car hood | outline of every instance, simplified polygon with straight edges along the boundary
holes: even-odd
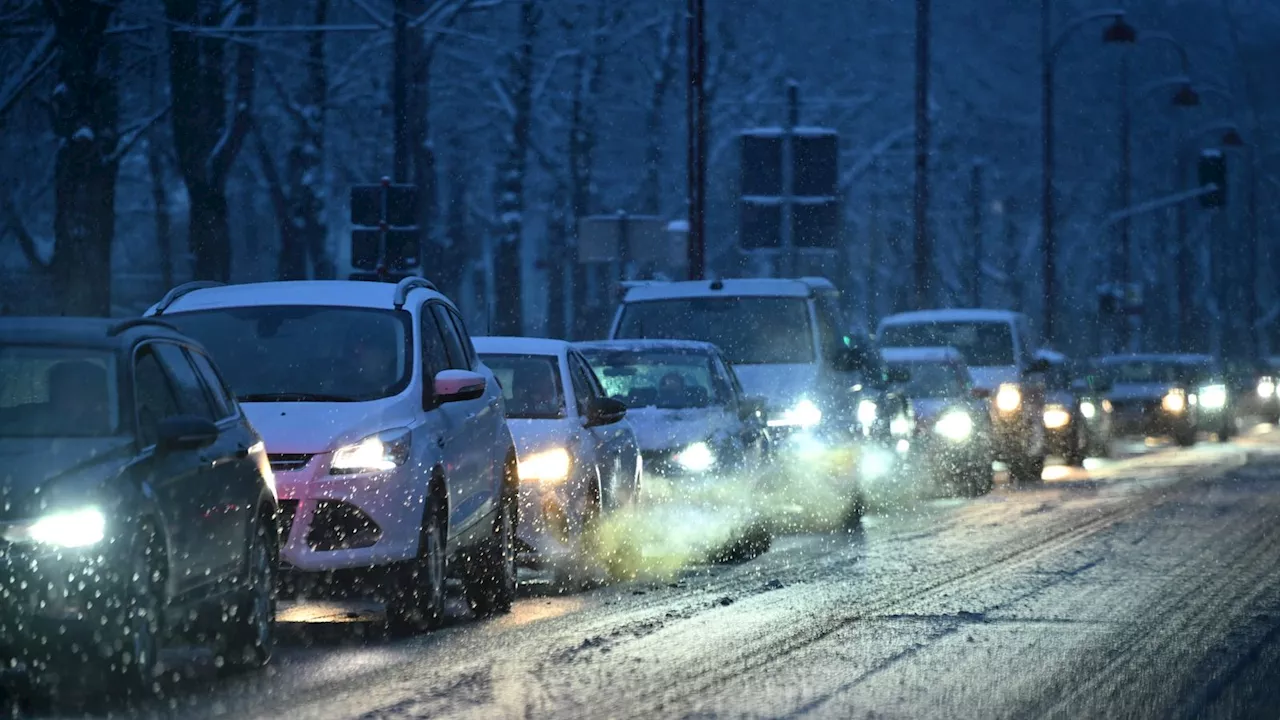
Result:
[[[326,452],[389,429],[409,426],[414,420],[402,405],[380,402],[358,403],[275,402],[271,403],[242,403],[242,409],[263,440],[269,453],[313,454]]]
[[[1107,394],[1107,398],[1112,401],[1151,400],[1158,400],[1163,398],[1172,386],[1166,383],[1137,383],[1133,384],[1116,384]]]
[[[555,447],[567,447],[575,429],[581,425],[577,419],[563,419],[508,419],[507,423],[517,449],[518,457]]]
[[[816,392],[819,378],[817,364],[795,364],[767,365],[738,365],[734,368],[747,396],[763,397],[771,410],[781,410],[790,408],[800,399],[810,393]]]
[[[989,390],[994,391],[1003,383],[1020,383],[1022,379],[1016,366],[984,366],[978,367],[970,366],[969,371],[975,386]]]
[[[84,497],[97,485],[115,476],[136,454],[133,439],[126,437],[68,438],[0,439],[0,521],[30,517],[49,505],[58,502],[60,496]]]
[[[648,407],[628,410],[627,418],[635,432],[639,448],[643,451],[665,450],[682,447],[698,441],[703,441],[729,431],[734,421],[729,412],[723,408],[667,409]]]

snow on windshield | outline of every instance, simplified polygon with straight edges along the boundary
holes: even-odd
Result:
[[[726,404],[728,393],[723,378],[716,372],[710,356],[701,353],[606,351],[585,349],[584,353],[609,396],[621,401],[631,408],[654,407],[669,409],[701,408]]]
[[[804,298],[731,296],[670,299],[628,303],[624,309],[616,337],[622,339],[664,339],[697,340],[717,344],[733,364],[799,364],[813,362],[815,350],[807,302]]]

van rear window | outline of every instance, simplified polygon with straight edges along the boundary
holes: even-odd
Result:
[[[628,303],[624,307],[615,337],[619,339],[667,339],[704,341],[718,345],[730,362],[741,365],[762,364],[809,364],[815,360],[814,336],[807,299],[797,297],[758,297],[731,296],[717,297],[678,298]]]

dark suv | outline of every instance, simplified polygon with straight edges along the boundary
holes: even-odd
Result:
[[[273,649],[278,536],[276,493],[264,447],[201,346],[159,321],[62,318],[0,318],[0,666],[20,662],[35,678],[52,674],[82,679],[92,686],[134,695],[154,688],[159,647],[174,635],[215,638],[223,668],[252,667],[266,664]]]

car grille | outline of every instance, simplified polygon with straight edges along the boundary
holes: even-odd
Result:
[[[313,456],[312,454],[284,454],[274,453],[268,455],[271,468],[274,471],[292,471],[299,470],[305,467]]]
[[[1161,400],[1143,399],[1112,401],[1113,408],[1113,412],[1120,415],[1132,417],[1152,415],[1161,411]]]
[[[299,500],[280,500],[278,520],[281,544],[282,546],[288,542],[297,512],[299,504]]]
[[[371,518],[358,508],[350,504],[339,501],[322,500],[318,502],[310,523],[310,529],[307,535],[307,543],[314,551],[331,551],[363,548],[372,546],[381,538],[382,530]]]

